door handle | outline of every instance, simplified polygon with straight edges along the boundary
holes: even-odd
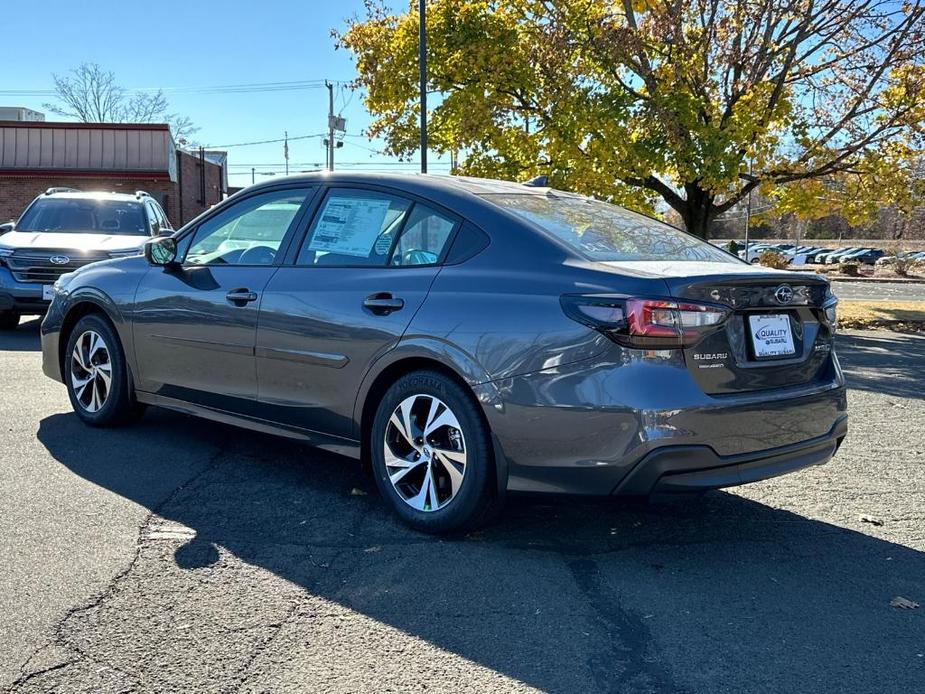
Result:
[[[257,293],[244,288],[240,288],[238,289],[230,290],[226,295],[226,299],[233,304],[240,306],[250,302],[256,301],[258,297]]]
[[[394,297],[390,292],[380,292],[367,296],[362,305],[376,315],[388,315],[393,312],[402,309],[404,305],[403,299]]]

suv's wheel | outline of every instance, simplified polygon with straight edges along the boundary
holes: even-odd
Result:
[[[80,319],[70,334],[64,361],[64,375],[69,397],[75,413],[86,423],[92,426],[112,426],[124,423],[139,415],[142,410],[134,397],[121,344],[111,324],[100,316],[91,314]]]
[[[456,382],[436,372],[420,371],[403,376],[389,388],[378,407],[373,424],[371,443],[371,455],[376,483],[383,497],[403,520],[419,530],[437,533],[473,527],[486,520],[500,503],[494,488],[491,447],[489,431],[473,402]]]
[[[0,330],[13,330],[18,327],[20,319],[20,314],[14,311],[8,311],[0,311]]]

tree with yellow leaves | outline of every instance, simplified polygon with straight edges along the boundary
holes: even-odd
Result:
[[[917,156],[925,110],[925,26],[923,0],[671,0],[430,0],[427,4],[430,147],[438,153],[461,153],[459,173],[518,179],[546,173],[552,185],[651,210],[660,198],[678,213],[689,231],[706,238],[712,221],[757,187],[779,192],[792,183],[809,192],[800,198],[802,206],[825,201],[808,182],[849,176],[868,183],[880,164],[894,159],[891,146]],[[392,12],[379,0],[367,0],[365,16],[351,20],[335,38],[356,57],[357,87],[364,89],[366,105],[374,117],[369,136],[384,138],[389,153],[409,158],[419,147],[417,1],[404,12]],[[878,200],[891,193],[880,186]]]

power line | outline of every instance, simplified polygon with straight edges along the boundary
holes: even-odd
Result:
[[[415,162],[388,162],[360,161],[350,161],[346,162],[338,162],[338,166],[367,167],[375,168],[396,167],[410,167],[417,168],[419,165]],[[283,165],[278,163],[267,163],[265,164],[228,164],[228,168],[239,168],[248,169],[253,168],[274,169],[278,169],[282,170]],[[291,167],[317,166],[324,167],[326,162],[320,161],[307,161],[303,162],[290,163]],[[451,167],[451,162],[431,162],[435,166]]]
[[[310,139],[315,138],[324,137],[324,133],[319,134],[305,135],[300,136],[285,138],[272,139],[248,142],[217,145],[209,145],[207,149],[225,149],[229,148],[264,144],[277,143],[288,141]]]
[[[126,88],[125,92],[136,93],[148,93],[161,91],[172,94],[216,94],[306,90],[323,88],[325,80],[301,80],[303,81],[251,83],[190,87],[146,87]],[[57,91],[50,89],[9,89],[0,91],[0,96],[55,96]],[[335,85],[349,85],[349,80],[333,80]]]
[[[355,147],[377,154],[382,154],[382,151],[374,148],[359,144],[360,143],[351,142],[344,140],[345,144],[351,146]]]

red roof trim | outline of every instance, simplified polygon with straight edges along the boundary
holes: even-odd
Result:
[[[170,180],[169,172],[161,170],[142,171],[94,170],[43,169],[0,169],[0,177],[7,178],[53,178],[57,179],[78,178],[119,178],[132,180],[145,179]]]
[[[93,123],[38,121],[0,121],[1,128],[48,129],[78,129],[101,130],[138,130],[169,131],[169,125],[154,123],[150,124],[140,123]]]

